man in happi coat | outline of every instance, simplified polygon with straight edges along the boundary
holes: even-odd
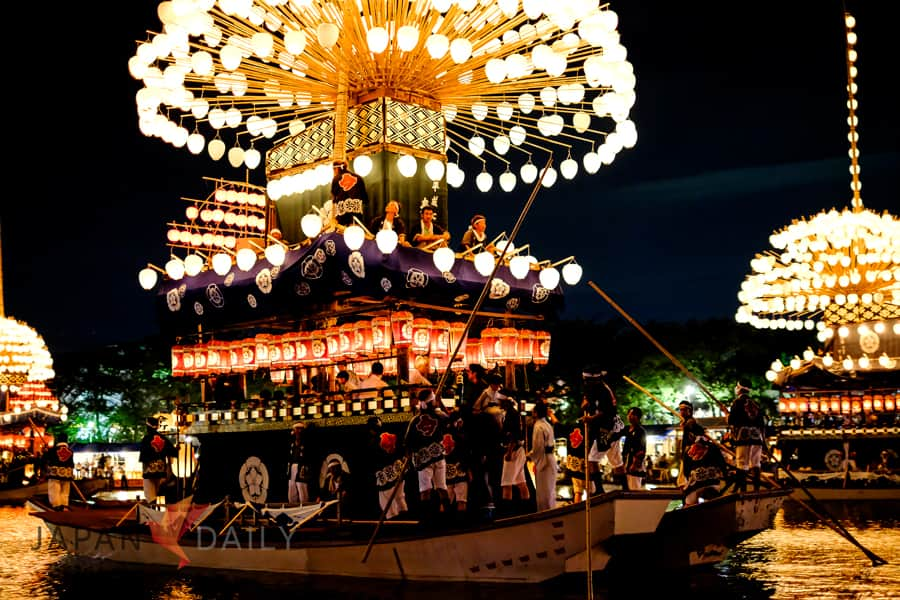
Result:
[[[53,448],[47,450],[44,456],[44,473],[48,480],[48,497],[51,507],[55,510],[68,510],[70,487],[74,478],[74,455],[68,444],[68,437],[64,432],[56,436],[56,442]]]
[[[177,456],[177,447],[167,438],[158,432],[159,420],[155,417],[148,417],[146,421],[146,432],[141,441],[140,446],[139,459],[142,465],[144,499],[148,502],[155,502],[158,496],[160,488],[171,472],[170,459]]]
[[[403,467],[403,455],[397,435],[384,430],[381,419],[377,417],[371,417],[369,421],[370,441],[369,449],[371,454],[369,458],[373,462],[375,485],[378,492],[379,502],[385,519],[391,519],[408,510],[404,482],[400,481]]]

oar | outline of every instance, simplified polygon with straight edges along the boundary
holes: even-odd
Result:
[[[885,565],[888,562],[861,545],[827,510],[813,495],[809,490],[789,469],[773,456],[767,444],[763,443],[763,448],[768,458],[783,470],[797,487],[801,488],[811,501],[816,505],[817,511],[809,511],[819,519],[823,514],[831,521],[829,525],[833,530],[837,531],[844,537],[862,551],[872,562],[873,566]],[[692,374],[670,353],[602,290],[593,282],[589,282],[590,286],[627,320],[633,325],[696,384],[706,395],[710,399],[721,407],[727,413],[726,407],[708,389],[703,383]],[[802,501],[800,505],[806,505]]]
[[[470,327],[489,292],[491,283],[498,268],[520,229],[525,217],[534,201],[539,190],[545,173],[552,164],[553,158],[551,154],[535,185],[518,218],[500,256],[495,263],[493,271],[487,279],[475,304],[470,312],[463,331],[457,344],[447,362],[447,366],[441,376],[435,390],[435,396],[439,401],[444,384],[452,371],[452,362],[457,355]],[[366,562],[377,535],[400,485],[402,485],[404,476],[409,463],[409,455],[407,451],[399,473],[398,479],[386,504],[370,539],[361,562]],[[411,419],[407,426],[406,435],[408,433],[413,420]]]

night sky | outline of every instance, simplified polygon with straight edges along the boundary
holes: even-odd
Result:
[[[580,286],[566,289],[567,307],[561,317],[606,320],[617,315],[585,282],[594,281],[640,322],[734,317],[736,296],[754,254],[769,247],[768,236],[793,220],[850,204],[843,18],[838,0],[793,0],[770,4],[718,2],[683,3],[631,0],[610,3],[619,15],[619,29],[637,77],[637,101],[631,115],[639,134],[638,143],[594,176],[584,175],[540,191],[516,243],[531,242],[534,255],[555,260],[574,254],[586,273]],[[152,293],[140,289],[136,274],[149,261],[161,266],[167,258],[165,223],[184,214],[182,196],[203,198],[211,191],[203,176],[243,180],[243,173],[209,159],[143,136],[138,129],[133,97],[140,85],[129,76],[126,63],[147,30],[159,29],[155,2],[134,1],[125,12],[108,15],[81,12],[84,3],[52,8],[52,24],[29,32],[45,59],[23,53],[7,63],[6,194],[0,205],[5,313],[36,327],[54,353],[140,339],[157,332]],[[857,19],[859,128],[863,201],[868,209],[900,213],[900,106],[895,92],[899,53],[896,44],[897,2],[846,2]],[[531,189],[520,182],[514,194],[483,195],[475,189],[471,171],[462,190],[450,190],[450,229],[457,242],[473,212],[487,214],[489,234],[511,229]],[[264,185],[261,167],[250,181]]]

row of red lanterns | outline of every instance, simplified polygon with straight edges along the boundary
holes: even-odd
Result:
[[[259,334],[253,338],[231,341],[214,340],[206,343],[187,346],[181,345],[172,347],[172,370],[174,376],[190,376],[232,372],[245,372],[261,368],[284,369],[300,366],[321,366],[344,360],[372,357],[390,353],[393,346],[407,349],[414,354],[429,355],[435,368],[443,368],[455,349],[458,357],[465,357],[467,363],[485,364],[503,362],[510,364],[533,362],[539,365],[546,364],[549,358],[550,334],[544,331],[521,330],[513,328],[484,328],[480,339],[463,338],[466,323],[419,318],[406,311],[397,311],[386,317],[379,317],[308,332],[295,332],[284,334]]]
[[[857,414],[861,412],[869,412],[894,411],[896,407],[896,398],[894,394],[866,394],[862,396],[834,395],[818,397],[814,396],[804,396],[793,398],[784,397],[779,400],[778,409],[780,413],[802,413],[815,412],[841,414]]]

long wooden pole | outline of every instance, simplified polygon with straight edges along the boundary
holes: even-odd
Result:
[[[585,531],[586,535],[585,539],[586,557],[587,589],[587,596],[588,600],[593,600],[592,566],[591,521],[591,500],[590,487],[591,483],[589,469],[589,454],[590,450],[588,442],[588,425],[586,420],[583,425],[584,453],[584,457],[585,465],[584,469],[585,483]]]
[[[652,399],[659,405],[670,413],[676,417],[681,418],[678,412],[667,405],[653,394],[649,391],[644,388],[628,377],[623,375],[623,379],[630,384],[635,387],[642,392]]]
[[[872,562],[873,566],[879,566],[888,562],[861,545],[827,510],[813,495],[807,487],[780,461],[773,456],[767,444],[763,444],[763,449],[767,456],[771,460],[783,470],[795,485],[801,488],[811,501],[817,505],[817,510],[810,509],[811,514],[821,519],[823,514],[831,520],[825,523],[860,549]],[[721,402],[713,396],[702,382],[691,373],[641,326],[593,282],[589,282],[590,286],[642,333],[666,356],[707,394],[707,396],[721,406]],[[808,506],[804,503],[800,502],[802,506]]]
[[[539,190],[545,173],[552,164],[553,158],[551,154],[544,169],[536,182],[531,194],[521,212],[501,255],[496,262],[491,275],[487,279],[479,297],[470,312],[460,339],[449,358],[447,367],[442,374],[434,392],[439,401],[442,390],[449,376],[453,360],[456,356],[477,314],[487,295],[496,272],[512,242],[520,229],[525,217],[534,201]],[[407,451],[399,473],[398,479],[387,502],[382,510],[381,515],[369,541],[361,562],[366,562],[377,535],[400,485],[403,485],[403,481],[409,462],[409,454]],[[407,435],[412,422],[412,418],[407,426]]]

